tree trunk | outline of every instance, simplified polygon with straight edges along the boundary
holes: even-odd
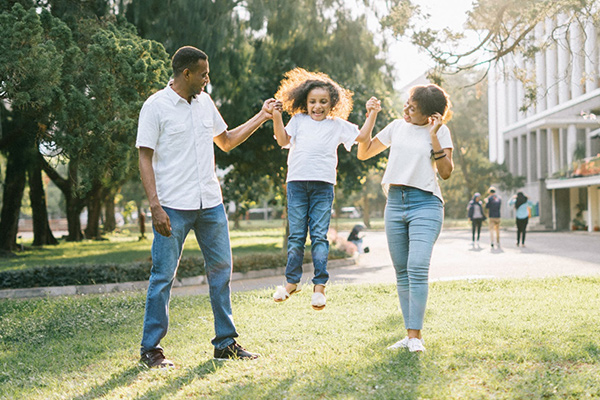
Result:
[[[6,174],[4,185],[2,209],[0,213],[0,250],[9,253],[18,249],[16,238],[18,231],[18,225],[21,203],[23,197],[26,179],[26,166],[25,147],[20,143],[15,143],[7,157]]]
[[[87,239],[100,239],[100,224],[99,224],[102,207],[102,197],[101,188],[100,184],[95,183],[92,188],[92,190],[89,195],[87,204],[88,214],[87,224],[86,228],[84,232]]]
[[[363,220],[364,223],[367,228],[370,228],[370,206],[369,195],[368,190],[364,189],[362,194],[363,194],[362,198]]]
[[[54,245],[59,244],[51,230],[48,219],[46,198],[42,180],[42,173],[40,159],[40,153],[32,155],[27,172],[28,176],[30,192],[30,200],[32,209],[33,225],[33,231],[34,235],[33,246]]]
[[[68,176],[66,179],[60,176],[57,171],[42,158],[41,159],[42,168],[64,195],[66,202],[66,208],[68,228],[68,232],[67,241],[81,241],[84,237],[81,229],[80,216],[84,204],[83,200],[78,197],[75,190],[75,185],[78,179],[77,168],[77,161],[73,160],[69,161],[68,168]]]
[[[115,202],[114,204],[115,196],[112,192],[106,196],[104,202],[105,214],[104,223],[104,227],[103,231],[107,233],[115,231],[116,227],[115,208]]]
[[[80,241],[84,238],[82,231],[80,219],[81,212],[83,208],[83,202],[79,199],[71,195],[71,191],[69,191],[69,196],[65,196],[66,200],[66,208],[68,228],[68,235],[66,240],[72,242]]]

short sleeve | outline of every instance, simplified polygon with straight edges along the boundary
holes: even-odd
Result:
[[[221,115],[213,101],[209,95],[211,110],[213,117],[213,135],[214,137],[218,136],[227,130],[227,125]]]
[[[437,136],[440,143],[442,149],[444,149],[448,148],[453,149],[453,145],[449,128],[445,125],[442,125],[438,131]]]
[[[160,134],[160,125],[159,120],[160,118],[154,102],[150,101],[146,101],[141,109],[138,122],[138,128],[136,142],[136,148],[145,147],[155,150]]]
[[[296,114],[287,122],[289,123],[285,126],[285,130],[286,134],[290,136],[290,143],[285,146],[281,148],[287,149],[291,148],[292,141],[293,142],[295,142],[296,138],[299,128],[301,116],[303,114]]]
[[[391,146],[392,140],[392,134],[396,125],[398,120],[394,120],[393,122],[389,124],[375,136],[381,143],[387,147]]]
[[[347,151],[351,151],[352,146],[355,142],[356,138],[360,133],[357,125],[349,122],[342,119],[336,118],[336,122],[339,126],[340,136],[340,143],[343,143]]]

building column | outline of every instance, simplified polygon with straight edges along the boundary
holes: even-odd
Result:
[[[585,28],[585,34],[586,38],[585,43],[585,84],[586,94],[594,90],[598,87],[598,76],[597,71],[598,59],[597,38],[597,34],[595,26],[591,21],[587,21]]]
[[[577,143],[577,129],[574,124],[570,124],[567,129],[566,151],[566,163],[568,168],[570,168],[574,160],[573,156],[576,149]]]
[[[586,221],[588,228],[588,232],[593,232],[595,226],[599,226],[598,215],[598,186],[589,186],[587,192],[587,197],[588,195],[587,202],[588,206],[587,213],[587,221]]]
[[[576,23],[571,25],[569,35],[569,39],[572,59],[571,84],[571,98],[576,98],[583,95],[585,86],[584,63],[583,51],[584,53],[583,44],[584,38],[582,37],[584,33],[582,31],[579,24]]]
[[[570,56],[566,25],[568,18],[565,14],[560,14],[558,17],[558,25],[561,29],[558,33],[558,77],[557,75],[558,83],[558,101],[560,105],[570,100],[570,79],[569,66]]]
[[[545,92],[547,88],[546,79],[546,54],[540,51],[538,51],[535,56],[536,86],[536,113],[539,113],[543,111],[547,108],[546,101],[547,103],[547,97]],[[535,39],[538,44],[542,48],[541,44],[543,43],[545,37],[544,33],[545,29],[544,23],[539,23],[535,29]]]
[[[542,167],[543,165],[543,150],[542,139],[543,141],[542,129],[536,129],[536,145],[534,150],[536,154],[536,177],[535,175],[536,180],[541,180],[543,177]]]
[[[516,165],[516,171],[517,175],[522,176],[524,175],[523,154],[522,148],[523,140],[523,135],[519,134],[516,138],[516,148],[517,146],[516,153],[517,162]]]
[[[546,103],[547,109],[554,107],[558,104],[558,78],[557,47],[556,43],[551,43],[545,52],[546,76]],[[546,18],[545,27],[546,36],[550,36],[557,25],[552,18]]]

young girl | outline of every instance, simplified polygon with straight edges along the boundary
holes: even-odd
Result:
[[[275,96],[280,102],[273,112],[274,133],[278,144],[284,148],[289,148],[287,183],[287,202],[289,230],[286,272],[286,285],[278,287],[273,296],[275,302],[287,301],[290,295],[299,291],[306,238],[310,229],[311,250],[314,269],[312,307],[321,311],[326,305],[325,286],[328,280],[327,264],[329,243],[327,239],[336,180],[337,148],[341,143],[349,151],[355,141],[369,138],[376,119],[376,113],[380,108],[379,101],[373,97],[367,102],[368,117],[360,132],[357,126],[345,120],[352,110],[352,93],[342,88],[325,74],[309,72],[299,67],[286,73]],[[293,116],[284,128],[280,107]]]
[[[444,125],[450,105],[449,97],[444,90],[435,85],[413,87],[405,107],[403,120],[395,120],[380,132],[374,139],[369,138],[358,144],[358,157],[362,160],[371,158],[391,146],[388,162],[382,182],[389,189],[384,219],[390,254],[396,271],[397,290],[407,333],[406,337],[389,347],[389,349],[408,348],[412,353],[425,351],[421,333],[428,293],[428,274],[433,246],[441,230],[443,219],[443,199],[436,176],[436,172],[444,179],[448,179],[453,171],[452,152],[453,146],[448,128]]]

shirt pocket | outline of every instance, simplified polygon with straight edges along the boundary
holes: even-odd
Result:
[[[186,124],[170,124],[165,127],[165,134],[166,140],[169,145],[176,146],[180,146],[186,143],[186,132],[187,128]]]
[[[199,135],[208,137],[212,140],[214,128],[214,123],[212,119],[200,119],[197,130]]]

